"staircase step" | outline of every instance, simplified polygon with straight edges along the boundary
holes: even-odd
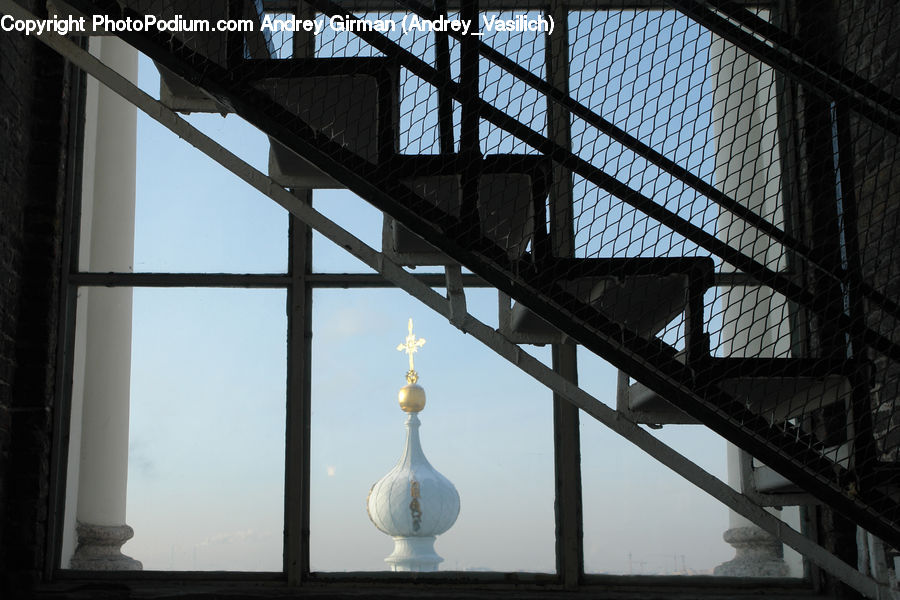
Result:
[[[223,67],[228,67],[230,62],[248,57],[258,59],[270,59],[275,52],[270,33],[256,26],[249,32],[233,33],[218,31],[177,31],[174,36],[187,47]],[[213,28],[219,20],[243,19],[260,23],[264,13],[262,0],[245,1],[240,3],[242,15],[229,15],[229,1],[197,2],[193,0],[117,0],[121,7],[132,10],[140,15],[152,15],[167,21],[179,18],[186,23],[195,19],[208,21]],[[228,107],[218,102],[197,87],[156,62],[160,76],[160,100],[172,110],[185,113],[199,112],[224,114],[231,111]],[[240,56],[229,58],[229,36],[235,36],[235,43],[240,44]],[[81,15],[62,0],[49,0],[68,14]],[[97,30],[96,35],[109,35]]]
[[[246,61],[238,71],[265,75],[254,85],[314,129],[374,164],[383,164],[395,154],[399,136],[399,68],[391,61],[381,58],[311,58],[267,61]],[[270,136],[269,175],[287,187],[310,189],[333,189],[345,187],[310,164]]]
[[[270,35],[257,26],[247,33],[232,34],[217,31],[205,32],[187,32],[175,35],[189,48],[202,54],[218,65],[227,67],[236,60],[228,57],[229,35],[237,35],[243,48],[241,59],[248,57],[259,59],[270,59],[275,52]],[[204,93],[201,89],[186,81],[161,65],[157,64],[160,75],[160,100],[173,110],[185,113],[229,113],[230,109]],[[228,18],[228,2],[199,3],[192,0],[118,0],[122,4],[144,14],[152,14],[164,19],[171,19],[178,15],[186,19],[205,19],[211,23]],[[260,22],[263,15],[262,0],[241,3],[243,13],[240,18]]]
[[[755,489],[758,493],[779,495],[796,494],[804,493],[801,488],[769,467],[764,466],[754,468],[752,476]]]
[[[820,503],[813,496],[807,493],[799,486],[770,467],[747,455],[741,461],[743,487],[749,486],[753,489],[743,490],[757,496],[762,504],[772,506],[810,505]],[[852,457],[852,445],[849,441],[842,444],[829,447],[823,451],[823,456],[836,463],[847,466]]]
[[[183,19],[185,23],[195,19],[207,20],[213,28],[218,20],[241,18],[260,22],[263,15],[262,0],[241,3],[243,14],[229,17],[229,3],[224,1],[208,2],[197,2],[193,0],[117,0],[121,7],[132,10],[140,15],[154,15],[160,20]],[[192,50],[201,54],[222,67],[228,66],[229,35],[238,35],[243,50],[241,60],[246,56],[258,59],[269,59],[274,55],[274,49],[269,32],[255,26],[252,31],[236,34],[217,31],[190,31],[176,32],[174,36]],[[197,87],[156,62],[160,76],[160,101],[173,110],[185,113],[199,112],[224,114],[231,111],[228,107],[216,101]],[[93,27],[92,19],[76,9],[64,0],[47,0],[48,14],[63,17],[85,18],[87,36],[110,36],[116,33]]]
[[[850,399],[852,391],[848,378],[825,361],[814,359],[803,359],[713,358],[703,372],[708,377],[716,377],[719,388],[744,404],[748,410],[761,415],[772,422],[782,422],[813,410]],[[641,383],[633,383],[628,388],[627,403],[623,410],[640,422],[660,424],[696,422]]]
[[[774,422],[782,422],[820,408],[849,399],[851,395],[851,387],[848,379],[840,375],[831,375],[824,377],[798,377],[794,378],[772,377],[742,377],[725,379],[719,382],[719,387],[724,391],[745,402],[748,408]]]
[[[503,154],[486,156],[478,160],[478,197],[477,206],[482,235],[496,244],[513,260],[524,254],[534,234],[534,207],[536,203],[543,206],[548,192],[549,166],[543,156]],[[442,212],[457,218],[461,216],[463,175],[468,165],[460,155],[396,156],[390,167],[404,183]],[[453,262],[426,241],[389,217],[385,217],[383,238],[383,251],[396,262],[409,266],[453,264]]]
[[[640,276],[621,279],[614,277],[589,277],[560,284],[569,292],[594,306],[608,318],[642,335],[655,335],[685,310],[687,299],[688,276],[684,275],[666,275],[662,276]],[[520,303],[515,303],[511,309],[510,326],[512,332],[543,339],[549,342],[559,341],[561,333]]]
[[[634,422],[653,425],[674,424],[701,424],[697,420],[680,410],[647,387],[639,382],[632,382],[628,374],[620,371],[617,392],[617,409]],[[684,361],[684,352],[679,352],[676,356],[679,360]]]
[[[232,112],[230,108],[216,101],[198,88],[179,77],[161,65],[156,64],[160,77],[160,101],[169,108],[177,112],[186,114],[195,113],[213,113],[226,114]]]
[[[565,277],[559,284],[568,292],[599,310],[605,317],[644,337],[654,336],[688,309],[692,285],[696,288],[695,293],[702,295],[708,282],[712,281],[713,264],[708,258],[638,258],[559,259],[553,271]],[[507,331],[515,341],[523,343],[553,343],[561,341],[562,334],[522,304],[514,302],[509,315]]]

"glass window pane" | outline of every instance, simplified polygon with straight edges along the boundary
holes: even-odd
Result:
[[[144,561],[144,569],[282,571],[286,353],[286,292],[279,290],[139,290],[135,291],[131,432],[129,470],[129,520],[136,531],[135,539],[125,548]]]
[[[134,531],[134,536],[121,551],[142,563],[144,570],[190,570],[281,571],[283,546],[286,348],[285,291],[277,290],[163,289],[92,288],[80,290],[79,353],[77,357],[72,417],[66,536],[63,565],[67,566],[74,538],[74,519],[114,520],[117,512]],[[127,493],[125,504],[97,512],[96,506],[108,501],[109,492],[98,499],[86,482],[93,462],[106,458],[97,452],[97,434],[120,440],[104,447],[108,453],[127,456],[127,473],[118,474],[109,491]],[[99,322],[90,312],[91,307],[108,307]],[[108,403],[97,421],[91,404]],[[120,422],[110,429],[106,422],[116,417]],[[125,320],[114,318],[124,310]],[[134,319],[126,319],[130,307]]]
[[[734,525],[727,507],[598,422],[582,413],[581,428],[585,566],[585,573],[649,575],[713,575],[716,567],[735,558],[735,549],[723,540],[723,534]],[[701,425],[665,425],[661,430],[653,431],[654,435],[716,477],[728,482],[727,463],[727,444],[724,439]],[[583,388],[612,407],[616,402],[616,369],[595,355],[579,349],[579,380]],[[785,547],[785,566],[790,577],[802,577],[802,562],[798,554]],[[797,507],[789,507],[779,516],[799,528]]]
[[[316,190],[313,195],[313,204],[314,208],[376,250],[381,250],[383,213],[348,190]],[[371,269],[345,249],[338,246],[317,232],[313,232],[313,271],[327,273],[374,273]]]
[[[367,515],[366,500],[371,487],[397,464],[404,446],[406,417],[397,404],[398,390],[406,384],[407,357],[396,350],[407,334],[407,319],[414,318],[415,333],[428,341],[414,356],[420,384],[427,392],[427,407],[419,414],[421,443],[429,463],[453,483],[461,499],[458,519],[447,532],[437,537],[434,550],[445,560],[438,566],[441,571],[469,570],[551,572],[555,571],[552,396],[546,389],[399,290],[319,290],[314,296],[310,559],[312,571],[382,571],[390,568],[384,559],[394,550],[391,538],[377,529]],[[496,303],[496,295],[480,294],[472,301]]]
[[[282,208],[196,149],[139,111],[138,120],[134,266],[135,272],[205,272],[268,273],[285,272],[287,268],[288,213]],[[266,136],[235,115],[192,114],[185,117],[189,122],[264,173],[268,172],[269,141]],[[141,58],[140,79],[159,80],[158,71],[149,59]]]

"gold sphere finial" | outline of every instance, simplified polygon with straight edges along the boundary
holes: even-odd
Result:
[[[424,389],[420,386],[411,382],[399,390],[398,397],[398,401],[401,408],[404,412],[411,413],[417,413],[424,409],[426,402],[426,397]]]
[[[422,338],[416,338],[413,332],[413,321],[411,317],[408,322],[408,334],[404,342],[397,346],[397,350],[407,352],[409,361],[409,369],[406,375],[406,379],[409,385],[415,384],[418,380],[418,375],[414,367],[414,353],[426,343],[426,340]]]

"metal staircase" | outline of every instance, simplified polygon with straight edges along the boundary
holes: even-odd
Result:
[[[287,188],[348,188],[384,212],[383,254],[401,265],[462,265],[500,290],[500,332],[512,342],[545,344],[573,340],[621,369],[617,408],[637,424],[702,423],[746,451],[745,477],[774,504],[780,492],[797,501],[826,503],[895,547],[900,547],[900,490],[883,474],[897,466],[893,406],[877,394],[897,384],[900,347],[893,324],[900,315],[894,270],[885,266],[874,279],[861,263],[878,247],[879,239],[860,239],[852,229],[863,202],[849,192],[850,152],[858,138],[823,149],[842,185],[837,202],[797,201],[801,213],[820,202],[835,214],[773,216],[760,205],[750,205],[611,122],[488,43],[452,33],[434,46],[434,60],[426,61],[378,31],[357,32],[381,57],[274,57],[273,41],[265,36],[228,33],[200,35],[147,31],[118,34],[156,62],[162,75],[161,101],[179,111],[233,111],[270,136],[269,175]],[[668,2],[737,48],[779,70],[779,84],[809,121],[824,96],[824,114],[838,133],[871,128],[889,141],[900,133],[900,103],[888,90],[862,78],[784,30],[731,2]],[[577,151],[479,95],[480,70],[490,64],[510,80],[530,87],[545,104],[577,120],[658,181],[675,182],[718,214],[718,222],[632,179],[623,181],[606,171],[606,153]],[[562,187],[573,193],[572,178],[641,217],[644,234],[656,227],[675,242],[647,244],[623,226],[616,235],[629,237],[629,257],[590,249],[591,234],[575,252],[562,252],[555,240]],[[408,154],[400,150],[401,84],[406,73],[439,95],[442,154]],[[124,18],[147,14],[261,18],[265,3],[219,2],[214,16],[202,1],[165,0],[70,0],[59,9]],[[806,199],[814,185],[797,180],[815,177],[813,135],[790,112],[779,117],[781,158],[787,167],[783,187],[795,186]],[[760,340],[768,334],[755,331],[761,299],[783,310],[789,325],[787,351]],[[486,151],[482,125],[488,123],[523,143],[527,152]],[[328,0],[308,0],[316,14],[346,16],[347,6]],[[438,13],[411,0],[379,8],[434,17]],[[725,333],[732,341],[730,354],[710,346]],[[803,143],[790,145],[790,127],[800,130]],[[578,227],[591,228],[587,211],[577,216]],[[477,6],[464,3],[461,15],[478,15]],[[594,220],[598,229],[610,219],[605,215]],[[879,260],[892,265],[897,259],[885,254]],[[888,170],[884,186],[897,185]],[[458,50],[458,70],[448,68]],[[887,209],[867,207],[869,217]]]

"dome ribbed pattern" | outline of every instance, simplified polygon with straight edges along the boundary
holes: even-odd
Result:
[[[407,437],[402,457],[394,468],[371,488],[367,501],[367,508],[370,519],[379,530],[394,537],[431,537],[445,532],[455,523],[460,507],[459,495],[453,484],[430,464],[424,454],[419,437],[420,420],[414,412],[406,419]]]

